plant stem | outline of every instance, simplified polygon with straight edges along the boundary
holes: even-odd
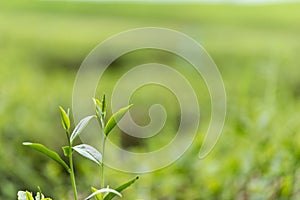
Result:
[[[101,187],[105,188],[103,187],[105,187],[104,183],[105,185],[104,169],[104,165],[105,149],[106,137],[103,133],[104,137],[102,145],[102,155],[101,170]]]
[[[77,192],[76,183],[74,171],[73,160],[72,153],[73,155],[72,149],[72,145],[70,139],[69,132],[67,131],[66,133],[68,138],[69,152],[69,159],[70,171],[71,169],[70,173],[70,177],[72,185],[74,197],[75,200],[78,200],[78,196]]]
[[[72,184],[73,191],[75,200],[78,200],[78,198],[76,184],[74,172],[73,161],[72,154],[72,150],[70,146],[69,159],[71,172],[70,173],[70,177]]]
[[[100,187],[103,187],[104,189],[105,185],[104,168],[105,146],[106,141],[107,137],[104,133],[105,123],[104,116],[102,116],[99,118],[96,114],[98,122],[100,127],[102,130],[102,134],[104,138],[103,137],[102,148],[102,160],[100,168],[101,168],[100,175]]]

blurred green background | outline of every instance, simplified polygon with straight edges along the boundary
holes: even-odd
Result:
[[[299,161],[300,153],[300,56],[300,4],[295,3],[256,5],[181,3],[174,4],[144,3],[101,3],[34,1],[0,1],[0,8],[0,161],[0,199],[16,199],[16,191],[27,189],[35,191],[39,185],[45,194],[56,199],[72,199],[72,194],[67,174],[58,166],[41,155],[20,145],[24,141],[40,142],[62,154],[60,147],[66,142],[59,118],[58,106],[71,107],[73,83],[78,69],[85,56],[99,43],[112,35],[128,29],[150,26],[164,27],[180,31],[192,37],[204,46],[216,63],[223,77],[227,94],[228,114],[223,134],[212,153],[202,161],[197,156],[210,116],[209,96],[205,90],[203,97],[199,95],[203,121],[199,129],[199,135],[190,149],[175,163],[168,167],[153,173],[141,175],[141,179],[124,193],[124,199],[156,199],[160,200],[191,199],[300,199]],[[157,99],[168,105],[170,116],[165,132],[158,142],[154,138],[141,143],[130,138],[114,136],[112,140],[136,151],[154,149],[172,137],[172,132],[176,124],[177,110],[171,107],[178,106],[174,97],[166,91],[162,93],[170,96],[171,101],[164,102],[162,97],[153,97],[157,88],[150,88],[134,97],[140,100],[137,106],[145,119],[142,123],[147,123],[147,107]],[[123,57],[113,64],[106,74],[103,88],[110,84],[128,66],[155,61],[180,68],[187,65],[168,53],[145,51]],[[85,197],[89,192],[90,185],[97,185],[97,167],[79,156],[75,156],[76,167],[80,196]],[[108,184],[112,187],[134,176],[109,169],[108,174]],[[194,83],[198,88],[205,88],[204,83]]]

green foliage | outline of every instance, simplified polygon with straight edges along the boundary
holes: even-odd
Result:
[[[95,195],[94,194],[94,198],[97,200],[102,200],[102,194],[100,193]],[[91,191],[93,195],[97,190],[96,188],[92,187],[91,186]]]
[[[116,196],[122,197],[122,196],[118,191],[108,188],[103,188],[99,190],[97,190],[91,194],[91,195],[84,199],[87,200],[94,197],[98,198],[101,196],[97,195],[103,193],[114,194]]]
[[[129,105],[129,106],[122,108],[113,115],[108,121],[105,127],[103,133],[104,131],[105,136],[109,136],[108,135],[110,132],[122,118],[126,113],[132,106],[133,105]]]
[[[300,127],[299,118],[300,103],[299,37],[300,3],[285,3],[256,5],[222,4],[151,4],[147,5],[132,3],[79,3],[24,1],[13,0],[0,2],[0,51],[1,55],[0,70],[0,164],[0,199],[14,199],[17,191],[26,187],[33,188],[38,184],[55,199],[64,200],[74,199],[69,196],[68,175],[61,167],[51,160],[46,161],[20,145],[21,141],[36,140],[59,153],[64,142],[59,131],[60,120],[56,110],[57,102],[66,105],[71,105],[72,88],[78,67],[84,58],[95,45],[116,33],[133,27],[158,26],[174,29],[187,34],[203,45],[219,67],[226,87],[228,99],[228,115],[223,134],[212,153],[205,160],[197,161],[197,154],[207,127],[210,105],[204,86],[195,77],[196,72],[187,70],[186,74],[194,88],[201,92],[200,100],[201,120],[199,135],[190,150],[173,165],[156,173],[144,175],[139,181],[140,186],[138,190],[133,187],[123,194],[126,199],[136,199],[141,196],[150,199],[289,199],[294,200],[300,198],[299,187]],[[148,123],[148,106],[158,102],[163,104],[168,112],[168,120],[163,131],[152,138],[148,138],[143,146],[132,146],[129,150],[141,152],[157,149],[168,143],[178,125],[176,116],[180,115],[177,109],[176,99],[165,95],[167,91],[161,89],[158,97],[157,89],[143,88],[143,92],[135,94],[131,100],[137,109],[131,110],[140,124]],[[124,56],[106,70],[103,83],[99,84],[99,91],[104,91],[109,97],[115,80],[122,75],[126,67],[148,62],[162,63],[180,70],[190,68],[176,56],[170,55],[164,52],[138,51]],[[81,160],[75,163],[76,171],[81,178],[78,184],[79,188],[88,188],[92,184],[98,186],[99,177],[94,175],[97,165],[87,165],[89,161]],[[107,169],[106,173],[111,185],[126,181],[131,176]],[[110,139],[117,144],[124,141],[115,134],[111,134]],[[110,115],[109,106],[106,115]]]
[[[94,116],[88,116],[81,120],[75,128],[71,135],[70,139],[71,143],[75,140],[75,139],[82,131],[87,125],[92,118],[94,118]]]
[[[135,181],[139,179],[138,175],[137,177],[136,177],[133,179],[121,185],[115,189],[116,191],[120,192],[124,190],[134,183]],[[110,200],[114,198],[117,194],[115,193],[110,193],[106,195],[103,200]]]
[[[53,200],[50,198],[45,198],[43,194],[39,192],[38,191],[35,198],[33,197],[31,192],[27,191],[19,191],[17,195],[18,196],[18,200]]]
[[[100,152],[93,147],[87,144],[80,144],[73,147],[73,142],[83,130],[87,126],[91,119],[95,117],[94,115],[86,117],[79,122],[74,129],[71,136],[69,132],[70,126],[69,110],[67,114],[62,107],[59,107],[61,115],[61,120],[67,136],[68,142],[68,146],[62,146],[63,154],[69,158],[69,165],[67,165],[57,153],[47,148],[42,144],[27,142],[23,142],[23,145],[28,146],[42,153],[48,157],[54,160],[61,165],[69,172],[73,190],[74,198],[76,200],[78,200],[78,196],[76,184],[75,175],[73,164],[73,153],[74,151],[78,153],[84,157],[98,164],[101,168],[101,177],[104,181],[104,168],[102,156]],[[98,199],[102,200],[102,193],[107,193],[107,196],[111,194],[111,200],[113,196],[118,196],[122,197],[120,192],[136,181],[137,177],[134,181],[130,181],[123,185],[118,188],[118,191],[113,189],[107,188],[98,189],[92,188],[93,193],[86,198],[86,200],[94,197]],[[94,100],[96,106],[95,109],[96,115],[99,120],[99,116],[104,124],[105,122],[105,107],[106,109],[105,101],[105,97],[104,95],[101,104],[97,103],[101,101]],[[105,136],[107,136],[110,131],[123,116],[125,113],[131,106],[122,109],[113,115],[114,116],[109,120],[108,124],[110,128]],[[18,199],[23,200],[34,200],[31,193],[27,191],[26,192],[20,191],[18,193]],[[40,191],[37,195],[36,200],[45,199],[49,199],[43,197]],[[105,143],[103,145],[103,150],[104,152]],[[113,117],[116,119],[114,121]],[[100,127],[102,124],[100,122]],[[106,197],[104,199],[108,199]],[[104,184],[101,185],[104,186]]]
[[[103,120],[106,116],[106,100],[105,100],[106,98],[104,94],[103,97],[101,101],[97,99],[93,98],[95,106],[96,106],[96,113],[99,118],[103,118]]]
[[[62,149],[65,156],[68,157],[70,154],[70,147],[68,146],[63,146]]]
[[[92,147],[88,145],[81,145],[74,148],[73,146],[73,149],[82,155],[100,165],[101,171],[101,186],[104,187],[104,156],[106,138],[109,134],[110,132],[122,118],[132,105],[122,108],[111,116],[107,123],[106,120],[106,99],[104,94],[101,103],[98,99],[94,98],[93,100],[95,105],[95,110],[97,119],[99,123],[99,125],[102,129],[102,133],[104,137],[103,143],[102,146],[102,151],[103,155],[100,154],[97,150]],[[121,196],[120,192],[126,188],[134,182],[130,181],[128,182],[131,183],[124,186],[123,186],[122,190],[113,190],[108,188],[104,188],[99,190],[93,191],[93,192],[90,196],[85,199],[87,199],[91,198],[95,196],[95,198],[101,198],[103,197],[98,195],[105,192],[109,192],[108,193],[104,198],[105,200],[106,196],[107,196],[111,195],[112,197],[117,196]]]
[[[41,144],[28,142],[23,142],[23,145],[28,146],[42,153],[50,158],[54,160],[61,165],[70,173],[70,169],[69,167],[56,152],[53,151],[48,149],[48,148]]]
[[[102,156],[100,152],[99,152],[93,147],[89,145],[85,144],[82,144],[72,147],[75,151],[83,156],[88,159],[92,161],[93,161],[99,165],[101,164],[102,160]]]
[[[102,129],[104,129],[105,125],[106,111],[106,100],[105,100],[106,98],[104,94],[103,97],[101,101],[97,99],[93,98],[94,103],[96,108],[95,107],[96,113],[96,115]]]
[[[69,108],[67,114],[64,109],[60,106],[59,105],[59,109],[61,114],[61,118],[62,124],[65,130],[68,131],[70,127],[70,123],[69,112]]]

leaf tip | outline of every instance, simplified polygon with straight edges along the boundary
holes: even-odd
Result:
[[[65,130],[69,130],[70,126],[69,110],[68,108],[67,112],[64,110],[62,106],[59,106],[59,109],[60,111],[62,124]]]
[[[22,145],[27,146],[33,144],[30,142],[23,142]]]

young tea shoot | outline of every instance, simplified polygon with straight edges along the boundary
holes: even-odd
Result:
[[[29,142],[23,142],[23,145],[31,148],[43,154],[49,158],[55,161],[64,168],[69,175],[74,197],[75,200],[78,200],[78,193],[76,183],[76,178],[74,168],[73,153],[75,152],[92,161],[100,167],[100,185],[101,189],[96,189],[95,187],[91,187],[92,194],[88,196],[85,200],[93,198],[97,200],[110,200],[117,196],[122,197],[121,192],[135,182],[139,178],[137,177],[113,189],[106,186],[105,188],[104,162],[105,144],[106,140],[110,133],[117,124],[131,107],[132,105],[122,108],[111,116],[107,121],[106,116],[106,101],[105,94],[101,100],[93,99],[95,104],[95,115],[91,115],[84,118],[76,125],[71,133],[71,126],[70,113],[69,108],[66,112],[62,107],[59,107],[61,121],[67,140],[67,146],[62,147],[63,153],[68,159],[68,163],[65,162],[57,152],[51,150],[42,144]],[[95,148],[87,144],[73,145],[75,139],[79,136],[90,121],[96,117],[101,129],[101,133],[104,137],[101,148],[102,148],[102,154]],[[18,191],[18,200],[51,200],[51,198],[45,198],[41,191],[38,192],[34,198],[31,192],[27,191]]]

